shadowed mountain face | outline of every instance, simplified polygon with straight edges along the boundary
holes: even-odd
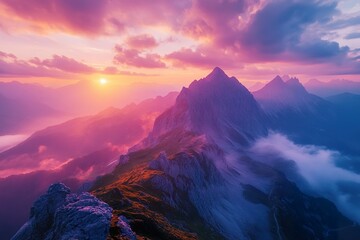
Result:
[[[200,134],[204,134],[213,141],[221,141],[237,143],[242,145],[247,144],[256,137],[264,135],[267,133],[264,114],[250,92],[234,77],[229,77],[219,68],[215,68],[208,76],[203,79],[192,82],[188,88],[183,88],[178,97],[174,106],[161,115],[156,121],[152,133],[153,136],[160,136],[164,133],[178,129],[184,130]]]
[[[290,79],[285,82],[278,77],[253,95],[233,77],[228,77],[220,68],[216,68],[206,77],[194,82],[187,88],[183,88],[172,107],[166,110],[156,118],[153,129],[145,139],[129,149],[127,154],[121,155],[113,171],[96,179],[91,188],[91,193],[106,203],[113,209],[109,232],[107,239],[123,239],[125,234],[130,232],[132,238],[143,239],[293,239],[297,240],[310,239],[355,240],[360,239],[360,228],[356,216],[351,220],[347,217],[349,212],[337,210],[339,206],[343,207],[339,201],[331,202],[336,194],[320,190],[325,178],[318,180],[303,170],[304,165],[297,161],[299,153],[293,154],[294,149],[307,150],[311,153],[315,152],[314,147],[299,146],[287,140],[283,155],[266,146],[255,152],[261,141],[268,138],[269,130],[277,130],[308,143],[312,143],[309,137],[311,131],[321,137],[315,141],[325,141],[318,128],[324,125],[327,132],[338,113],[334,104],[308,93],[296,79]],[[360,180],[357,175],[344,169],[335,169],[341,173],[335,186],[342,186],[343,192],[350,187],[356,187]],[[320,165],[324,167],[324,151],[317,155]],[[309,167],[309,173],[318,173]]]
[[[308,93],[297,79],[292,78],[285,82],[278,76],[261,89],[253,93],[256,99],[260,104],[266,113],[269,119],[269,125],[271,129],[282,132],[289,136],[294,140],[301,143],[307,143],[325,146],[352,154],[359,154],[360,150],[358,146],[360,139],[353,134],[359,135],[358,125],[349,119],[358,119],[359,114],[351,113],[345,117],[342,108],[346,105],[351,106],[351,103],[341,103],[335,104],[335,102],[329,101],[312,94]]]
[[[274,79],[267,84],[261,89],[253,93],[256,99],[262,106],[267,112],[274,113],[279,112],[286,108],[293,108],[294,110],[298,109],[300,111],[306,107],[311,108],[315,104],[320,104],[322,99],[314,95],[309,94],[299,81],[298,79],[294,78],[289,79],[285,82],[280,76],[276,76]]]

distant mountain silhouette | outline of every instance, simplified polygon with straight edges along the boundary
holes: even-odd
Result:
[[[55,110],[48,106],[44,104],[34,101],[25,101],[21,100],[13,99],[0,95],[0,135],[4,135],[17,134],[27,132],[32,129],[32,125],[36,125],[36,123],[52,118],[56,118],[62,115],[59,111]]]
[[[21,225],[26,221],[32,202],[54,182],[63,181],[73,190],[87,190],[86,184],[82,187],[84,183],[94,180],[98,176],[111,171],[116,164],[118,156],[146,136],[151,129],[155,118],[174,103],[177,93],[173,92],[164,97],[160,97],[146,100],[138,104],[133,104],[121,109],[109,108],[95,115],[73,119],[64,123],[44,129],[35,133],[22,143],[0,154],[0,171],[2,175],[0,179],[0,191],[4,193],[0,200],[0,204],[4,210],[0,212],[0,235],[6,239],[10,238]],[[23,171],[32,171],[23,175]],[[17,209],[15,213],[12,209]]]
[[[15,82],[0,82],[0,95],[9,98],[18,100],[24,102],[31,102],[35,101],[39,103],[45,104],[59,111],[71,116],[80,116],[92,114],[110,106],[121,108],[133,102],[139,103],[140,101],[160,95],[167,94],[172,88],[170,85],[135,83],[128,85],[123,85],[115,83],[109,83],[109,86],[101,86],[96,82],[88,80],[84,80],[61,87],[55,88],[44,87],[43,85]]]
[[[360,94],[360,83],[358,82],[347,80],[340,80],[342,79],[333,80],[326,82],[320,81],[316,79],[312,79],[307,82],[304,85],[307,90],[312,93],[318,95],[322,97],[328,97],[334,95],[341,94],[345,92]]]

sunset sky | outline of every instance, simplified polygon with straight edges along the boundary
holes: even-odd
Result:
[[[314,78],[321,80],[341,79],[360,80],[360,2],[356,0],[269,0],[96,0],[0,0],[0,81],[9,81],[16,80],[41,83],[54,86],[68,84],[75,80],[94,80],[104,78],[124,83],[139,82],[184,85],[207,74],[214,66],[218,66],[247,83],[257,80],[269,80],[278,74],[294,75],[305,81]]]

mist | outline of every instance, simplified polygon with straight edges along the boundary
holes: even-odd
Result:
[[[276,133],[270,133],[267,137],[257,140],[251,148],[251,155],[258,161],[264,162],[277,168],[281,167],[290,181],[296,182],[299,188],[310,195],[327,198],[333,202],[343,214],[356,221],[360,222],[360,189],[360,175],[356,173],[337,166],[337,162],[345,161],[348,157],[338,152],[321,146],[309,145],[298,145],[282,134]]]
[[[0,136],[0,152],[2,152],[16,145],[24,140],[29,136],[27,135],[2,135],[4,136]]]

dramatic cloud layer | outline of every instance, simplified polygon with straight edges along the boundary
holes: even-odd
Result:
[[[72,58],[69,58],[65,56],[53,55],[52,58],[48,59],[41,60],[36,57],[27,61],[18,59],[15,55],[7,53],[0,52],[0,77],[15,77],[19,76],[38,77],[52,77],[67,78],[71,76],[69,73],[75,73],[79,74],[86,73],[93,73],[97,71],[93,68]]]
[[[152,1],[138,0],[101,1],[91,0],[31,0],[24,2],[17,0],[0,0],[0,33],[30,34],[30,38],[50,36],[48,49],[59,49],[65,39],[70,54],[55,55],[48,61],[32,61],[38,67],[49,67],[72,73],[88,74],[94,72],[95,65],[100,65],[103,69],[111,67],[104,72],[118,73],[119,71],[108,71],[115,68],[111,62],[126,70],[120,72],[136,72],[138,67],[144,69],[167,68],[176,71],[180,68],[210,68],[218,65],[227,69],[261,69],[266,64],[272,64],[281,71],[293,74],[322,75],[356,75],[360,73],[359,52],[355,50],[360,48],[359,33],[356,29],[360,24],[360,10],[355,1],[333,0],[326,1],[310,0],[254,0],[190,0],[176,1],[156,0]],[[103,59],[94,61],[94,66],[85,66],[70,60],[79,58],[77,53],[81,55],[80,59],[87,59],[90,54],[92,59],[96,59],[96,55],[106,54],[106,65]],[[18,75],[29,75],[30,70],[25,66],[15,69],[25,73]],[[14,36],[15,42],[6,45],[24,44]],[[116,50],[109,56],[112,49]]]
[[[108,0],[101,1],[93,0],[51,0],[47,1],[39,0],[31,0],[27,1],[15,0],[2,0],[1,2],[6,10],[20,18],[30,22],[39,29],[44,31],[53,29],[62,30],[84,34],[94,35],[102,32],[104,28],[104,18],[106,14],[106,7]]]
[[[279,163],[279,159],[284,159],[281,161],[290,161],[295,163],[296,173],[290,168],[284,171],[288,173],[287,177],[295,181],[305,189],[302,189],[316,196],[322,196],[330,199],[336,204],[338,208],[351,218],[358,221],[360,220],[360,208],[358,204],[359,200],[359,191],[354,189],[360,189],[360,175],[336,166],[335,161],[346,158],[338,152],[326,149],[322,147],[310,145],[298,145],[289,140],[286,136],[274,133],[265,138],[258,140],[254,145],[252,151],[259,156],[273,156],[273,159],[259,157],[258,160],[263,162],[265,158],[268,164],[274,164]],[[301,178],[296,177],[296,174],[299,174]]]

